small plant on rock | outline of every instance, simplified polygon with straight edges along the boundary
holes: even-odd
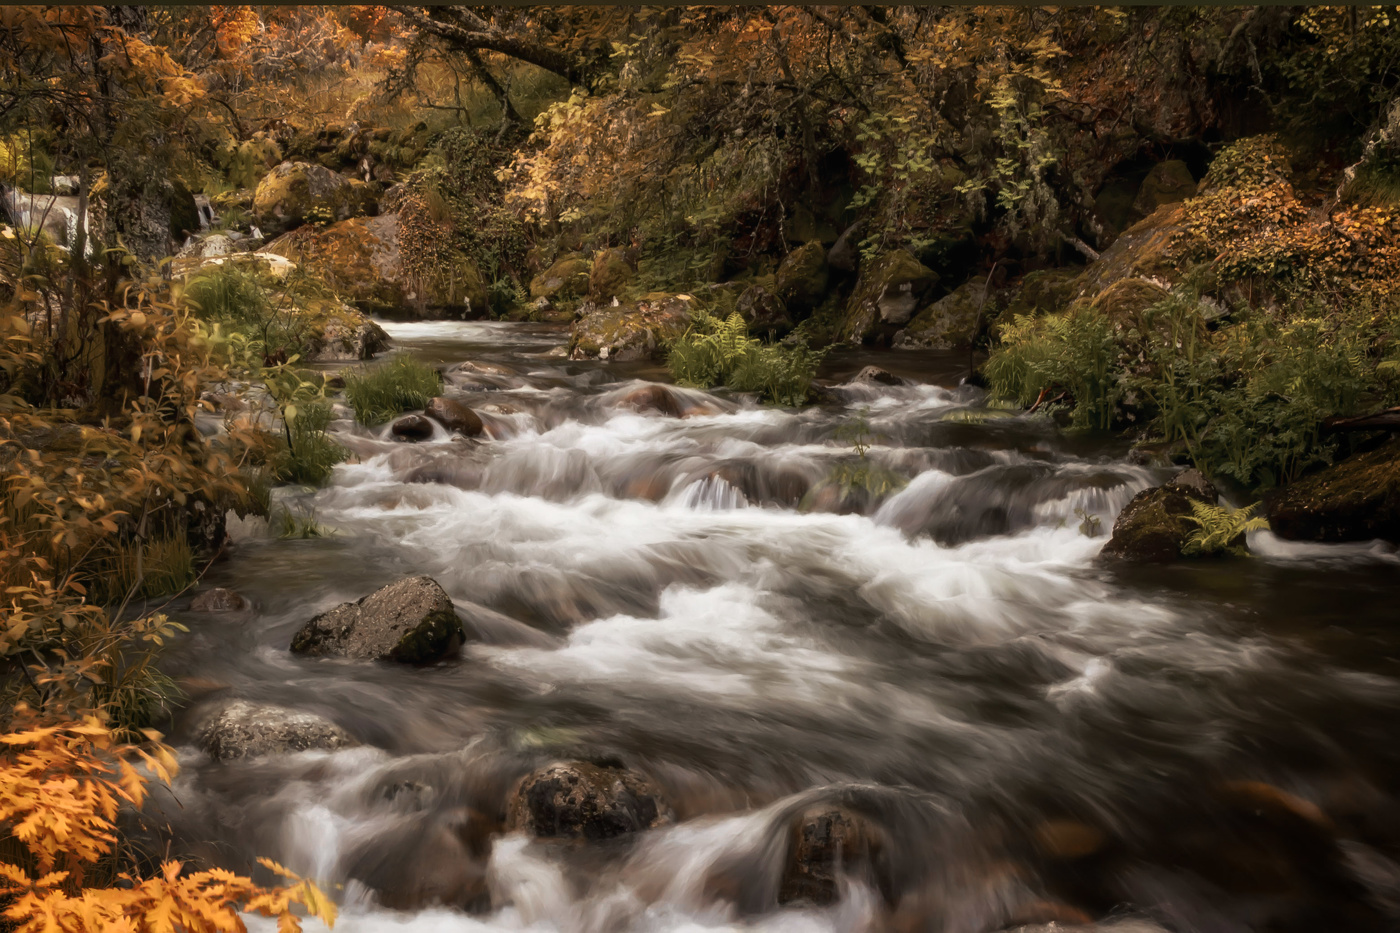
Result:
[[[1239,509],[1233,509],[1226,505],[1215,506],[1204,502],[1193,500],[1191,504],[1193,514],[1186,517],[1197,526],[1182,545],[1182,555],[1191,557],[1248,556],[1248,551],[1241,540],[1249,531],[1269,529],[1267,518],[1253,515],[1258,503]]]

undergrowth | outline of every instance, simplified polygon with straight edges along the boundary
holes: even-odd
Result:
[[[350,371],[345,374],[345,394],[359,421],[365,425],[376,425],[389,421],[405,411],[426,407],[429,401],[441,393],[442,385],[441,376],[430,366],[407,356],[399,356],[391,361],[356,372]]]
[[[696,313],[692,326],[669,346],[668,364],[672,375],[679,385],[704,388],[723,385],[740,392],[755,392],[764,400],[778,405],[797,406],[806,402],[812,379],[826,351],[813,351],[805,345],[785,346],[766,344],[748,336],[747,324],[737,311],[724,320],[701,311]]]

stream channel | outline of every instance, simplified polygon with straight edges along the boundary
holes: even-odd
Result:
[[[151,806],[182,852],[248,871],[264,855],[338,890],[341,931],[938,931],[970,933],[1092,918],[1100,930],[1209,932],[1400,930],[1400,642],[1394,550],[1379,545],[1307,546],[1253,533],[1253,559],[1112,568],[1095,561],[1120,508],[1171,473],[1130,462],[1123,442],[1061,434],[1048,419],[999,409],[959,381],[967,362],[960,354],[849,352],[829,357],[821,377],[836,384],[820,406],[770,409],[720,391],[670,390],[685,418],[636,404],[665,372],[654,364],[573,362],[560,355],[568,329],[527,323],[386,323],[397,349],[447,369],[447,392],[481,412],[489,436],[404,443],[343,418],[333,430],[354,456],[322,490],[279,490],[279,501],[334,533],[307,539],[280,539],[254,521],[235,523],[231,552],[203,580],[244,595],[246,611],[173,614],[190,627],[165,664],[193,696],[171,731],[183,765],[173,790]],[[425,667],[292,656],[288,642],[311,616],[413,573],[434,577],[458,604],[469,638],[457,657]],[[499,831],[512,784],[535,767],[576,758],[622,763],[651,777],[675,815],[668,825],[604,842],[552,842]],[[194,745],[191,724],[207,705],[233,697],[304,710],[336,722],[361,745],[215,763]],[[825,903],[780,900],[796,822],[825,807],[856,815],[871,841]],[[905,386],[850,379],[870,362],[919,381]],[[900,478],[886,495],[861,494],[860,474]]]

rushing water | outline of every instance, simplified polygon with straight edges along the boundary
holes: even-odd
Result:
[[[726,394],[674,390],[684,418],[636,406],[655,369],[564,360],[561,329],[524,324],[389,324],[400,351],[449,366],[449,390],[481,412],[490,437],[406,444],[342,420],[337,436],[355,455],[326,488],[281,499],[335,534],[303,540],[277,539],[250,522],[207,582],[237,589],[254,607],[239,613],[181,616],[193,629],[170,664],[196,699],[173,736],[183,742],[201,705],[235,696],[319,713],[347,729],[361,747],[218,763],[185,745],[183,774],[159,811],[184,851],[243,868],[261,854],[343,889],[340,929],[437,931],[930,930],[974,933],[1083,911],[1107,930],[1384,930],[1400,924],[1400,833],[1395,555],[1385,547],[1306,548],[1256,534],[1253,561],[1123,570],[1094,562],[1118,510],[1162,474],[1122,459],[1123,449],[1060,436],[1049,423],[988,407],[979,390],[956,385],[966,361],[949,354],[880,355],[878,363],[926,384],[842,383],[825,404],[798,411],[763,408]],[[514,780],[552,759],[614,757],[649,774],[668,796],[677,822],[621,843],[564,845],[489,833]],[[423,668],[293,657],[286,646],[311,615],[413,572],[430,574],[457,600],[470,637],[459,658]],[[882,839],[879,877],[847,881],[833,905],[777,905],[791,821],[806,808],[837,803],[869,820]],[[838,382],[875,358],[848,355],[831,364]],[[887,494],[863,494],[860,476],[899,478]]]

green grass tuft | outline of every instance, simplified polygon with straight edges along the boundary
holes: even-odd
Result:
[[[345,372],[347,399],[354,410],[357,420],[368,426],[383,424],[405,411],[424,408],[432,398],[442,394],[442,378],[432,367],[406,356],[400,356],[390,362],[357,372]]]

